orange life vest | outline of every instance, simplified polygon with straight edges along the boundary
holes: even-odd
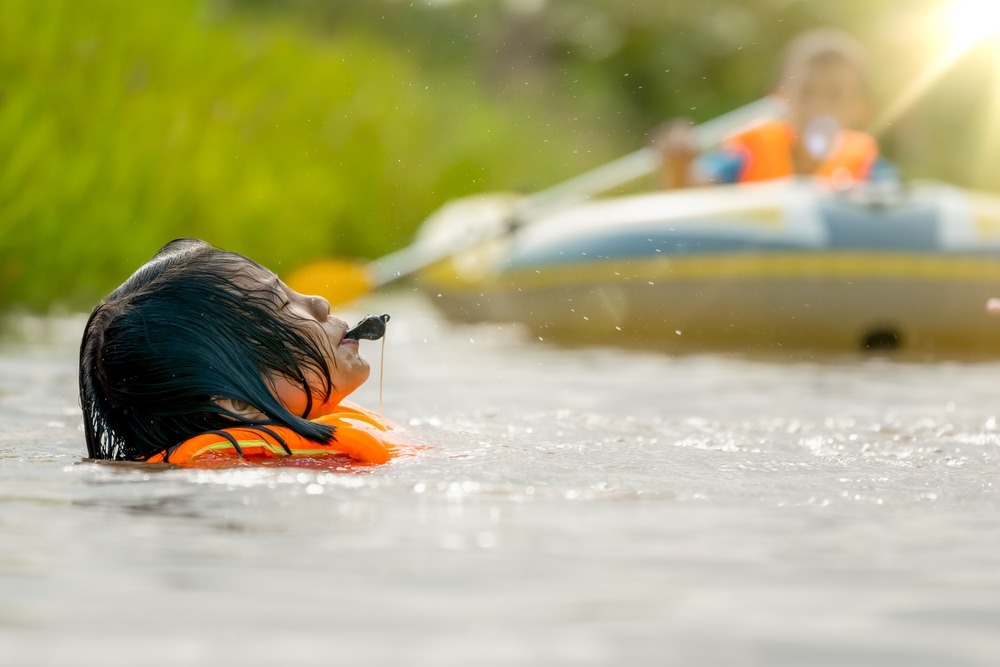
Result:
[[[796,140],[793,128],[785,122],[773,121],[755,126],[732,137],[725,142],[725,147],[742,155],[745,160],[738,182],[753,182],[787,177],[795,173],[792,157],[792,150]],[[838,180],[864,180],[868,178],[872,167],[878,156],[878,146],[874,138],[863,132],[852,130],[843,130],[839,134],[832,151],[816,170],[815,175],[822,178]]]
[[[349,458],[364,463],[384,463],[396,456],[400,448],[411,444],[394,431],[392,427],[372,412],[353,404],[343,402],[331,408],[331,412],[311,420],[334,427],[334,436],[328,444],[306,439],[285,427],[268,425],[265,430],[258,428],[235,427],[222,430],[239,445],[217,432],[210,432],[193,437],[176,446],[158,453],[146,460],[150,463],[167,463],[197,467],[219,467],[229,465],[239,459],[260,463],[292,457],[307,459]]]

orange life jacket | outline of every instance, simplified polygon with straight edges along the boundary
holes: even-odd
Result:
[[[231,440],[218,432],[205,433],[191,438],[176,446],[158,453],[146,460],[150,463],[167,463],[197,467],[219,467],[229,465],[239,459],[260,463],[291,457],[306,459],[328,459],[332,457],[345,457],[365,463],[384,463],[396,456],[400,448],[412,444],[393,431],[392,427],[372,412],[353,404],[343,402],[331,408],[331,412],[311,420],[334,427],[334,435],[329,443],[321,443],[306,439],[285,427],[267,426],[266,431],[259,428],[234,427],[223,430],[238,444],[238,449]]]
[[[774,179],[790,176],[795,173],[792,158],[792,150],[796,140],[793,128],[785,122],[775,121],[757,125],[730,138],[725,143],[726,147],[742,155],[745,160],[738,182],[751,182]],[[878,146],[874,138],[863,132],[852,130],[842,130],[830,154],[815,171],[815,175],[823,178],[839,180],[864,180],[868,178],[872,167],[878,156]]]

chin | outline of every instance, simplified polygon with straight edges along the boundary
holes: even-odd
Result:
[[[357,389],[361,386],[369,379],[370,375],[370,369],[366,368],[364,373],[359,375],[354,383],[351,390],[352,392]]]

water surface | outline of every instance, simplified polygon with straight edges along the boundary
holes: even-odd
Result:
[[[347,317],[385,311],[393,314],[385,351],[384,412],[431,446],[418,455],[355,474],[264,468],[206,471],[86,462],[78,412],[75,365],[81,318],[16,319],[0,344],[0,655],[4,665],[386,665],[609,665],[995,665],[1000,661],[1000,432],[997,425],[999,363],[903,363],[880,359],[759,359],[709,355],[678,357],[604,349],[566,350],[531,341],[515,325],[458,327],[443,323],[418,299],[399,296],[361,305]],[[376,372],[356,398],[377,408],[379,344],[361,342]]]

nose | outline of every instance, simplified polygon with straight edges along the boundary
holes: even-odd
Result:
[[[310,307],[315,317],[320,321],[324,321],[328,319],[331,311],[329,302],[326,298],[317,295],[309,297]]]

